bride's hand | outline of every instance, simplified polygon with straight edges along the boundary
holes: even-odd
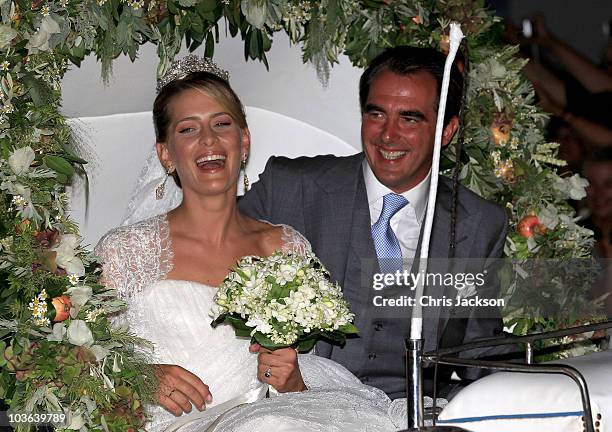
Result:
[[[156,396],[158,403],[167,410],[176,416],[191,412],[192,406],[192,402],[201,412],[205,407],[205,403],[212,403],[212,396],[207,385],[203,383],[201,379],[194,374],[183,368],[177,365],[163,364],[158,364],[156,367],[156,374],[159,382],[159,386]]]
[[[307,388],[302,378],[297,359],[297,350],[290,348],[283,348],[272,351],[262,347],[258,344],[254,344],[250,346],[250,352],[254,353],[258,353],[258,378],[261,382],[268,383],[281,393],[288,392],[296,392],[306,390]]]

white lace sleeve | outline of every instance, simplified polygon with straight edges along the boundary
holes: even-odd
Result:
[[[95,248],[95,254],[102,259],[103,281],[107,286],[117,289],[120,299],[129,300],[140,292],[147,286],[154,282],[163,278],[172,268],[172,251],[166,215],[160,215],[132,225],[117,228],[112,230],[103,237]]]
[[[282,225],[282,241],[283,243],[282,252],[287,253],[291,253],[299,255],[304,255],[312,250],[311,246],[308,240],[300,233],[290,226],[286,225]]]
[[[139,308],[133,307],[134,302],[138,302],[138,296],[146,287],[163,278],[172,268],[172,252],[166,215],[162,215],[131,225],[117,228],[110,231],[101,239],[93,251],[102,260],[102,282],[108,287],[117,290],[118,296],[127,303],[128,307],[126,311],[112,318],[116,325],[124,325],[128,323],[130,327],[135,333],[140,334],[136,327],[143,322],[143,317],[134,315]]]

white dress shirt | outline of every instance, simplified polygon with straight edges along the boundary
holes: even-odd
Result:
[[[431,174],[431,170],[425,178],[417,185],[413,188],[401,194],[409,203],[401,209],[391,218],[390,225],[399,242],[403,258],[406,264],[405,268],[408,269],[411,267],[416,251],[427,204]],[[363,160],[363,171],[370,213],[371,225],[377,222],[382,211],[383,203],[383,198],[387,193],[395,193],[379,181],[373,172],[366,159]]]

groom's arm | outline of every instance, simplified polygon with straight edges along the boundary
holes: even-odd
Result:
[[[494,218],[489,216],[489,221],[496,220],[497,222],[496,236],[490,235],[494,241],[493,245],[485,259],[483,272],[486,276],[484,286],[478,289],[478,295],[480,298],[493,299],[498,299],[501,291],[500,279],[498,275],[499,265],[499,261],[503,256],[503,250],[506,240],[508,225],[508,218],[506,212],[500,209],[498,217]],[[464,344],[477,339],[498,337],[503,335],[503,326],[502,311],[498,308],[493,308],[489,307],[481,308],[476,307],[473,312],[468,322]],[[489,354],[483,351],[480,356]]]
[[[264,170],[252,187],[238,203],[240,211],[251,217],[264,220],[276,224],[288,224],[303,234],[303,222],[302,175],[304,168],[308,163],[309,158],[303,157],[292,159],[280,156],[273,156],[268,161]]]
[[[260,175],[258,181],[254,183],[248,192],[239,200],[238,204],[240,211],[253,218],[271,221],[273,210],[273,203],[274,189],[273,191],[275,164],[275,157],[273,156],[267,161],[265,169]]]
[[[491,235],[490,239],[495,239],[486,259],[483,272],[486,274],[484,286],[478,289],[478,297],[489,299],[499,299],[501,290],[501,286],[498,274],[502,257],[508,229],[508,217],[504,210],[500,209],[498,217],[494,217],[490,212],[489,221],[497,221],[495,235]],[[487,307],[481,308],[475,307],[468,321],[463,343],[468,343],[477,340],[504,336],[502,310],[494,307]],[[477,349],[460,353],[459,357],[470,358],[488,357],[502,359],[507,361],[516,358],[517,348],[513,345],[503,345],[495,347]],[[464,378],[474,380],[487,373],[474,368],[468,368],[459,374]]]

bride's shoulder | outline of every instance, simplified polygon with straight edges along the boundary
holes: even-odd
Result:
[[[253,229],[260,237],[260,244],[263,246],[262,253],[269,255],[279,250],[286,253],[290,253],[304,255],[311,252],[311,246],[307,239],[299,232],[291,226],[284,224],[276,224],[262,219],[258,220],[249,218],[252,224]]]
[[[274,224],[263,220],[258,221],[265,225],[269,234],[274,240],[274,250],[281,250],[286,253],[291,253],[303,255],[311,251],[311,245],[304,235],[291,226],[284,224]]]
[[[167,215],[163,215],[155,216],[132,224],[114,228],[107,232],[100,240],[95,248],[96,252],[101,252],[105,250],[120,248],[124,246],[132,248],[137,244],[146,244],[157,239],[165,231],[167,231]]]

